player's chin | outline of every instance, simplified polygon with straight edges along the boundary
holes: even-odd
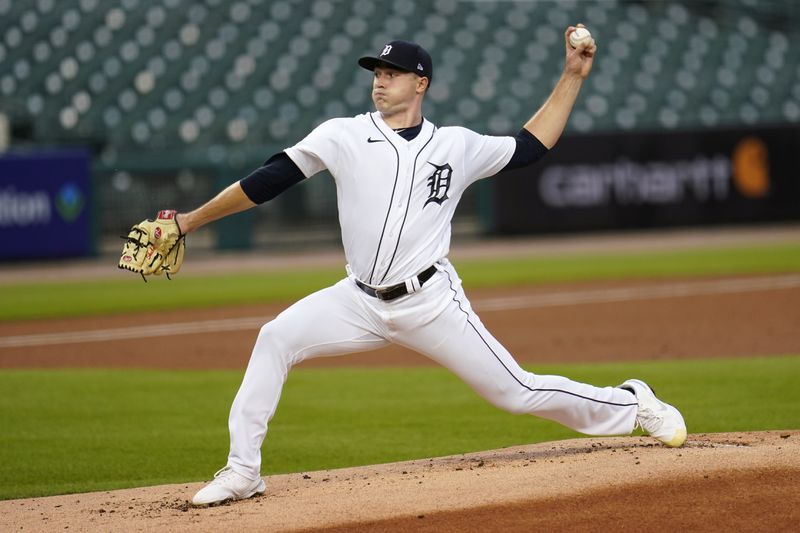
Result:
[[[379,97],[373,96],[373,102],[375,106],[375,107],[378,111],[382,111],[386,110],[389,106],[387,101],[383,97]]]

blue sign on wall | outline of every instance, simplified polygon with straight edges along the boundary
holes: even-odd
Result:
[[[89,153],[80,150],[60,151],[3,154],[0,158],[0,260],[68,257],[83,256],[92,254],[92,232],[90,215],[91,195]]]

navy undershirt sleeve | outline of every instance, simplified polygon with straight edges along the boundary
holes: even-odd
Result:
[[[274,198],[298,182],[302,181],[305,177],[300,169],[284,151],[272,156],[260,167],[239,182],[241,187],[250,200],[257,204],[261,204]]]
[[[526,167],[534,163],[543,157],[548,152],[548,148],[544,145],[531,133],[527,129],[523,128],[515,137],[516,143],[515,151],[510,161],[500,172]]]

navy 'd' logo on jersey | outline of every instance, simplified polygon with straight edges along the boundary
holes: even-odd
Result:
[[[429,188],[429,196],[422,208],[433,202],[440,205],[449,198],[447,194],[450,186],[452,174],[452,169],[450,165],[446,163],[443,165],[437,165],[431,162],[427,162],[436,168],[435,172],[427,178],[427,184]]]

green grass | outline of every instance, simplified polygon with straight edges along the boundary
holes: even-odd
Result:
[[[800,271],[800,244],[754,247],[717,248],[647,253],[636,252],[590,255],[572,255],[514,260],[469,262],[457,268],[468,287],[502,285],[511,286],[520,284],[596,280],[756,274]]]
[[[72,316],[91,316],[140,311],[206,307],[295,300],[313,291],[332,284],[344,275],[343,268],[204,276],[179,275],[171,282],[164,279],[153,279],[145,285],[136,275],[124,279],[16,284],[0,286],[0,320],[14,320]],[[530,257],[508,260],[456,261],[459,272],[469,289],[564,281],[694,276],[733,275],[800,271],[800,244],[758,246],[647,253],[582,254],[553,257]]]
[[[225,461],[228,446],[227,413],[241,378],[241,372],[223,371],[39,370],[0,371],[0,499],[36,496],[208,479]],[[573,437],[577,434],[549,421],[504,413],[487,404],[450,373],[440,368],[405,369],[297,369],[291,373],[265,446],[264,474],[343,467],[443,455]],[[539,373],[559,374],[599,385],[614,385],[633,375],[647,380],[664,398],[677,404],[685,414],[691,432],[709,432],[800,428],[800,390],[794,384],[800,372],[800,355],[770,358],[570,365],[529,368]]]

